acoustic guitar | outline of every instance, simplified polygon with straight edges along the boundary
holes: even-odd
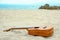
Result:
[[[46,27],[37,27],[25,28],[12,28],[5,30],[2,31],[7,32],[13,30],[17,30],[26,29],[27,30],[29,35],[40,36],[47,37],[52,36],[54,32],[54,28],[50,26],[51,27],[44,26]]]

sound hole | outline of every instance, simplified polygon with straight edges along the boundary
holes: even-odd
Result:
[[[33,27],[36,28],[40,28],[38,27]]]

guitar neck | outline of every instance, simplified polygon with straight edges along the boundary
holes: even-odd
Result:
[[[27,28],[9,28],[12,30],[16,30],[25,29],[29,29]]]
[[[11,30],[17,30],[26,29],[26,30],[30,28],[40,28],[38,27],[26,27],[24,28],[10,28],[6,30],[4,30],[2,31],[7,32]]]
[[[33,28],[31,27],[27,27],[25,28],[10,28],[6,30],[2,30],[5,32],[7,32],[11,30],[19,30],[24,29]]]

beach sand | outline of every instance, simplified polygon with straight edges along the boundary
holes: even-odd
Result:
[[[0,10],[0,40],[60,40],[60,10],[47,10],[42,9],[38,10]],[[18,28],[23,27],[29,27],[42,26],[47,26],[45,25],[50,25],[54,27],[54,32],[53,36],[46,38],[40,36],[36,36],[28,35],[28,32],[26,30],[14,31],[6,32],[2,32],[2,30],[8,29],[14,27]]]

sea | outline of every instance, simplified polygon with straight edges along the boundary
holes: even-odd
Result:
[[[7,4],[0,4],[0,9],[37,9],[41,6],[33,5],[19,5]]]

